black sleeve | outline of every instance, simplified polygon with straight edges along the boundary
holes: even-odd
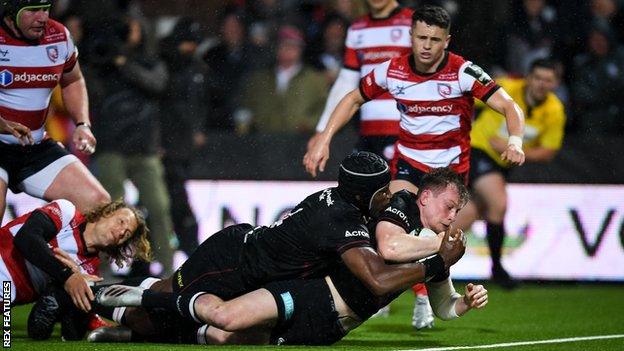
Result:
[[[416,229],[421,227],[420,218],[416,195],[406,190],[402,190],[394,194],[385,210],[380,214],[379,221],[388,221],[401,227],[408,233]]]
[[[40,211],[36,210],[29,217],[16,234],[14,240],[14,246],[18,249],[25,259],[45,272],[58,282],[62,284],[71,276],[72,272],[70,268],[64,265],[54,257],[52,250],[48,247],[48,241],[55,237],[58,231],[53,221],[47,215]]]

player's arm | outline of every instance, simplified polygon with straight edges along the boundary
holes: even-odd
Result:
[[[432,255],[438,252],[442,239],[442,235],[430,237],[423,237],[410,235],[400,226],[390,222],[382,221],[376,225],[376,235],[378,246],[377,250],[385,261],[402,262],[408,262],[424,258]]]
[[[366,285],[372,293],[378,296],[405,289],[417,282],[423,282],[428,278],[443,274],[460,259],[465,250],[461,231],[453,231],[453,235],[445,234],[439,253],[430,258],[420,262],[390,265],[386,264],[383,258],[370,247],[358,247],[349,249],[340,256],[344,263],[356,277]]]
[[[326,101],[325,106],[316,127],[316,133],[309,141],[307,150],[309,151],[312,147],[319,139],[321,134],[326,127],[330,118],[331,114],[343,97],[358,86],[360,75],[358,71],[342,67],[336,80],[332,86]]]
[[[78,62],[77,61],[70,71],[63,73],[60,81],[63,103],[69,115],[77,126],[73,134],[72,139],[78,150],[88,154],[95,152],[96,140],[90,129],[89,108],[86,84]]]
[[[353,116],[359,108],[365,101],[359,89],[354,89],[342,98],[332,113],[328,123],[324,130],[318,137],[316,141],[309,151],[305,155],[303,161],[306,171],[315,177],[317,168],[323,173],[326,163],[329,157],[329,147],[333,137]]]
[[[527,161],[536,162],[548,162],[553,160],[559,150],[547,148],[540,146],[528,148],[524,150],[526,159]]]
[[[501,155],[502,159],[516,165],[522,165],[525,160],[525,155],[522,149],[522,140],[524,133],[524,114],[521,109],[503,88],[499,88],[485,101],[488,106],[505,116],[509,136],[507,147]]]
[[[409,235],[412,231],[418,230],[421,224],[417,204],[417,198],[415,194],[405,190],[394,193],[385,209],[380,213],[376,227],[375,233],[375,237],[377,241],[377,250],[382,257],[388,261],[401,262],[408,262],[423,258],[437,253],[443,236],[435,236],[429,237]]]
[[[17,233],[14,239],[14,244],[26,260],[48,274],[54,280],[62,285],[71,297],[75,305],[85,311],[89,311],[91,307],[90,304],[94,297],[85,280],[82,274],[73,272],[71,268],[63,264],[55,258],[55,255],[47,243],[57,235],[58,230],[54,222],[48,215],[41,211],[35,210],[29,217]],[[86,276],[93,280],[99,280],[95,276]]]
[[[429,282],[426,284],[432,309],[435,315],[443,320],[451,320],[460,317],[472,309],[482,309],[488,302],[488,293],[483,285],[475,285],[471,283],[466,285],[465,292],[463,296],[455,291],[451,279],[447,276],[445,279],[435,282]]]

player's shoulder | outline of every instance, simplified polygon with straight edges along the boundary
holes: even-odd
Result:
[[[69,37],[68,35],[68,31],[65,26],[61,23],[50,18],[46,24],[44,34],[41,40],[41,44],[49,44],[67,41]]]

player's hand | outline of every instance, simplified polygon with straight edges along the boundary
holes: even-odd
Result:
[[[303,163],[306,169],[306,171],[314,177],[316,177],[317,173],[317,167],[320,172],[324,171],[326,163],[329,158],[329,143],[324,141],[321,133],[318,141],[313,145],[312,149],[308,151],[305,155],[303,159]]]
[[[512,165],[516,165],[519,166],[523,164],[525,160],[525,154],[521,148],[513,144],[508,144],[506,149],[501,155],[502,160],[507,162]]]
[[[483,285],[475,285],[470,283],[465,286],[465,294],[463,298],[464,302],[469,309],[475,308],[476,309],[480,309],[484,307],[488,302],[488,292]]]
[[[309,140],[307,144],[306,152],[310,152],[318,141],[319,141],[321,133],[317,132],[309,139]]]
[[[438,254],[442,257],[445,265],[445,269],[447,270],[459,260],[463,255],[465,251],[466,238],[462,230],[451,225],[446,231],[442,240]]]
[[[85,154],[90,155],[94,153],[96,148],[96,140],[89,126],[83,124],[75,128],[73,135],[73,141],[77,149]]]
[[[102,281],[104,279],[93,275],[74,273],[65,281],[64,286],[65,290],[70,296],[75,306],[86,312],[91,311],[91,304],[90,302],[94,300],[94,295],[89,286],[88,282]]]
[[[17,138],[22,146],[34,144],[34,140],[32,137],[31,130],[27,127],[17,122],[6,120],[0,117],[0,133],[7,133],[12,135]]]
[[[73,273],[81,273],[80,269],[78,265],[73,259],[70,255],[63,250],[57,247],[52,249],[53,250],[55,258],[67,267],[70,268]]]

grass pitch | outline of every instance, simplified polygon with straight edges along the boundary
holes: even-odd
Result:
[[[434,329],[415,332],[411,326],[413,299],[410,293],[405,293],[392,304],[389,318],[372,319],[352,332],[341,342],[331,347],[318,347],[319,350],[414,350],[440,348],[444,350],[465,349],[481,350],[472,346],[609,335],[621,335],[617,338],[509,346],[488,348],[498,350],[584,350],[624,350],[624,285],[546,285],[528,284],[515,291],[507,292],[486,284],[490,292],[490,302],[482,311],[473,311],[459,319],[447,322],[437,320]],[[21,306],[12,309],[12,349],[21,350],[53,351],[94,350],[108,351],[131,350],[148,350],[153,351],[197,349],[216,346],[145,344],[90,344],[86,342],[61,342],[58,328],[50,341],[37,342],[26,339],[26,319],[30,306]],[[221,346],[220,349],[231,350],[267,349],[274,347],[262,346]],[[305,350],[310,347],[282,347],[278,349]],[[458,291],[464,291],[461,285],[457,284]]]

